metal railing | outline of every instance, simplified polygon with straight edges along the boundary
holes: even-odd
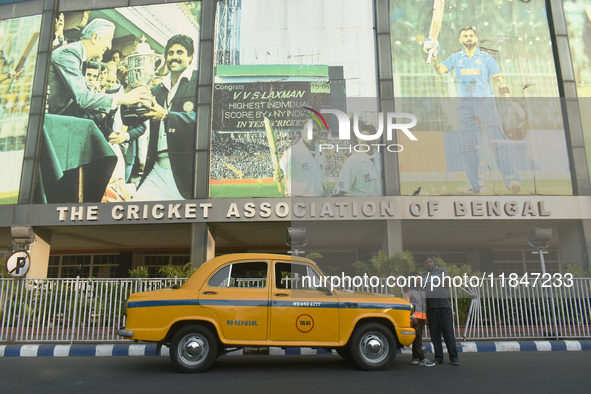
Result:
[[[141,291],[149,291],[184,283],[185,279],[24,279],[19,281],[11,279],[0,279],[0,342],[111,342],[124,340],[116,335],[116,331],[124,325],[123,304],[130,294]],[[539,282],[536,287],[530,283],[516,283],[514,287],[495,279],[484,279],[479,287],[451,287],[451,301],[456,337],[460,339],[536,339],[591,338],[591,279],[573,279],[572,286],[542,287]],[[380,285],[366,288],[357,287],[349,289],[384,294],[403,295],[400,289],[386,286],[385,280],[380,280]],[[258,287],[263,283],[252,283]]]
[[[568,287],[565,283],[555,287],[556,282],[513,281],[485,278],[479,278],[479,286],[468,286],[452,287],[450,293],[451,306],[454,318],[454,328],[457,339],[528,339],[591,338],[591,278],[574,278]],[[388,286],[385,279],[381,279],[378,286],[350,287],[346,290],[369,292],[402,296],[402,290],[397,287]]]
[[[591,338],[591,278],[572,279],[572,286],[561,285],[554,287],[554,283],[544,283],[539,281],[535,286],[532,280],[510,286],[507,281],[484,279],[482,286],[458,289],[470,296],[471,301],[466,314],[465,328],[461,335],[465,338],[479,339],[506,338],[558,339],[563,338]]]
[[[121,340],[115,332],[124,325],[123,303],[131,293],[154,290],[183,283],[186,279],[24,279],[19,281],[11,279],[0,279],[0,342],[108,342]]]

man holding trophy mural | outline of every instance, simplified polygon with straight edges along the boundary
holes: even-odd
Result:
[[[110,49],[116,26],[111,22],[104,19],[95,19],[82,29],[80,41],[62,46],[52,52],[50,66],[47,104],[49,113],[54,114],[81,117],[93,112],[107,113],[115,109],[122,104],[133,104],[150,99],[150,94],[147,88],[139,87],[126,93],[115,95],[94,92],[87,88],[84,66],[86,61],[100,59],[106,50]]]
[[[161,200],[176,200],[192,198],[193,173],[193,161],[195,149],[196,127],[196,115],[198,71],[189,67],[193,59],[194,47],[193,40],[188,36],[178,34],[169,39],[165,48],[165,64],[170,72],[151,90],[153,97],[150,103],[142,103],[148,111],[138,116],[142,119],[148,118],[150,131],[145,170],[133,199],[142,201]]]

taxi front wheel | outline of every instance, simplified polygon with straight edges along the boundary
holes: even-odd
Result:
[[[394,335],[389,329],[382,324],[373,322],[369,322],[361,325],[354,332],[349,345],[352,359],[361,368],[367,370],[383,370],[389,367],[395,358],[396,350]]]
[[[217,339],[208,328],[200,325],[189,325],[178,330],[174,335],[171,342],[170,353],[172,362],[175,368],[181,372],[187,373],[192,372],[204,372],[211,366],[217,357],[218,353],[218,346]]]

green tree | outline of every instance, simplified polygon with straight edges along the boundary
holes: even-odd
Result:
[[[147,278],[149,275],[149,271],[146,267],[142,266],[140,266],[136,268],[128,271],[130,275],[131,278]]]
[[[321,253],[317,252],[311,252],[305,255],[306,258],[315,262],[321,270],[322,271],[324,275],[336,275],[340,274],[341,270],[340,268],[332,266],[327,266],[325,262],[321,261],[324,257]]]
[[[389,276],[409,275],[412,271],[418,270],[414,259],[414,255],[409,251],[402,251],[390,256],[383,250],[381,250],[369,259],[367,262],[359,261],[353,264],[353,266],[360,275],[366,274],[369,276],[376,276],[381,278],[385,278]]]
[[[183,266],[179,266],[169,265],[161,267],[158,271],[161,276],[165,278],[188,278],[198,269],[192,266],[190,262]]]
[[[455,264],[451,264],[445,263],[442,259],[438,257],[434,257],[433,259],[436,265],[446,269],[450,277],[458,276],[462,276],[465,274],[469,275],[473,275],[472,272],[472,267],[469,265],[465,265],[459,266]]]
[[[1,259],[0,262],[0,278],[9,278],[9,276],[5,266],[5,259]]]
[[[580,265],[574,262],[567,262],[564,267],[565,271],[572,274],[574,276],[572,277],[581,278],[591,278],[591,267],[586,269],[585,269]]]
[[[311,252],[305,255],[306,258],[314,261],[318,263],[318,261],[316,260],[322,259],[324,256],[318,252]]]

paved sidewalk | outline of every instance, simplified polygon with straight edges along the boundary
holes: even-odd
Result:
[[[148,344],[116,343],[116,344],[18,344],[0,345],[0,357],[62,357],[85,356],[155,356],[156,345]],[[463,353],[484,352],[556,351],[586,351],[591,350],[591,340],[556,340],[552,341],[530,341],[458,342],[458,350]],[[268,348],[247,348],[227,353],[226,356],[238,356],[246,354],[287,355],[331,354],[323,349],[314,349],[305,347],[284,349],[275,347]],[[432,343],[424,343],[425,353],[433,353]],[[166,347],[162,347],[160,356],[168,356],[170,350]],[[404,348],[397,353],[411,354],[411,348]]]

